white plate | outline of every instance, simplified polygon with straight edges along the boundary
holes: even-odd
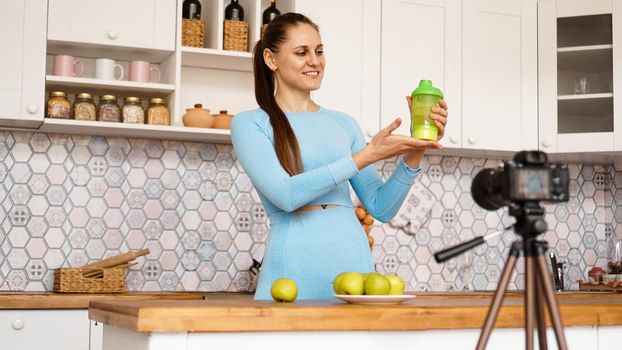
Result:
[[[335,295],[335,297],[352,304],[398,304],[410,300],[414,299],[417,295],[406,294],[401,295]]]

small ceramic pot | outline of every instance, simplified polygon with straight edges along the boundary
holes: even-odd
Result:
[[[182,119],[184,126],[189,127],[195,127],[208,128],[212,127],[214,123],[214,117],[210,114],[210,110],[202,108],[202,104],[195,104],[193,108],[188,108]]]
[[[212,128],[223,129],[230,129],[231,122],[234,116],[233,115],[227,114],[227,110],[221,110],[219,113],[214,115],[214,122],[212,126]]]
[[[605,273],[606,274],[605,270],[599,267],[593,267],[588,273],[589,278],[591,283],[597,283],[602,282],[602,277]]]

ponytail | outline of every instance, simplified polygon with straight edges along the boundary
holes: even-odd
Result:
[[[289,27],[302,23],[311,25],[314,29],[318,30],[318,26],[302,14],[294,13],[286,13],[276,17],[267,27],[261,40],[256,43],[253,52],[253,65],[255,85],[255,95],[258,105],[268,114],[273,130],[275,151],[282,167],[292,176],[303,172],[303,168],[299,145],[295,134],[285,114],[278,105],[275,98],[275,78],[274,73],[265,63],[263,55],[265,48],[278,53],[279,46],[286,40],[286,32]]]

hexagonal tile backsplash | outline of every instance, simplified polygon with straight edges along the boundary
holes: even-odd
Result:
[[[238,163],[230,145],[170,142],[153,140],[75,136],[18,132],[1,132],[0,140],[0,290],[36,291],[51,290],[52,268],[78,266],[130,250],[149,248],[151,252],[126,274],[129,290],[253,291],[255,280],[249,271],[254,259],[261,260],[269,227],[268,219],[249,179]],[[396,218],[388,224],[374,224],[372,231],[375,242],[372,253],[378,271],[398,274],[408,281],[408,289],[418,291],[438,291],[470,289],[494,289],[511,243],[516,237],[511,232],[445,264],[437,264],[432,258],[433,253],[445,247],[506,226],[513,221],[504,210],[488,212],[475,205],[470,195],[471,179],[482,167],[497,167],[498,160],[429,156],[422,163],[423,172]],[[544,236],[566,265],[566,285],[571,288],[594,265],[605,266],[608,252],[607,238],[617,233],[617,223],[622,218],[622,173],[615,172],[615,166],[570,164],[572,199],[568,203],[546,206],[549,230]],[[385,179],[396,166],[393,160],[375,164]],[[522,288],[525,282],[520,265],[511,282],[511,288]]]

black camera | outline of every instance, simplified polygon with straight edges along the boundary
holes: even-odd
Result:
[[[567,166],[558,164],[549,164],[546,153],[539,151],[521,151],[515,155],[512,160],[506,161],[497,169],[483,169],[474,177],[471,190],[474,201],[483,208],[489,210],[495,210],[503,206],[507,205],[541,201],[550,202],[563,202],[569,199],[569,174]]]

